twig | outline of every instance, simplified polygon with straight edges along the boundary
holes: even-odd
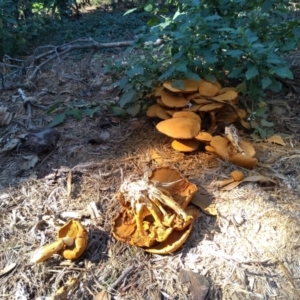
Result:
[[[21,88],[19,88],[18,90],[18,94],[19,93],[21,97],[24,102],[24,106],[26,107],[28,118],[28,122],[27,127],[29,130],[32,126],[32,120],[31,122],[32,114],[32,110],[30,101],[28,101],[28,97],[25,94]]]
[[[125,268],[121,274],[116,280],[115,282],[111,284],[109,288],[108,287],[107,292],[111,293],[121,282],[130,272],[132,272],[135,267],[136,266],[130,266],[126,268]]]

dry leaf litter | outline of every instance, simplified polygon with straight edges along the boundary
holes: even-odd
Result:
[[[96,114],[78,121],[68,117],[57,129],[60,133],[60,137],[48,152],[38,153],[38,160],[28,157],[34,153],[27,147],[18,148],[27,129],[45,127],[54,117],[45,112],[58,96],[67,103],[78,96],[86,101],[99,103],[103,108],[117,99],[117,91],[110,87],[110,79],[104,76],[97,78],[102,81],[87,94],[85,86],[94,86],[95,76],[86,84],[70,79],[70,74],[79,74],[74,61],[67,60],[60,66],[61,74],[57,76],[58,66],[42,74],[38,86],[39,93],[33,95],[35,103],[27,105],[24,113],[20,112],[20,102],[17,91],[7,91],[1,94],[1,101],[14,116],[8,125],[0,127],[1,139],[1,149],[9,149],[1,152],[0,177],[1,240],[0,257],[0,298],[5,299],[94,299],[184,299],[195,299],[195,282],[204,276],[207,284],[203,289],[205,299],[299,299],[300,248],[299,227],[299,204],[300,146],[297,114],[293,109],[276,123],[286,145],[279,139],[253,144],[258,161],[254,169],[238,167],[216,152],[196,151],[190,154],[174,151],[169,138],[156,130],[151,120],[144,117],[126,120],[107,114]],[[145,173],[163,166],[174,169],[198,188],[195,203],[200,216],[193,223],[191,234],[183,245],[174,253],[166,255],[148,254],[143,249],[114,240],[111,231],[116,214],[122,211],[116,195],[125,179],[132,178],[143,178]],[[30,261],[35,250],[56,240],[58,230],[71,219],[80,222],[88,232],[88,241],[85,251],[77,260],[66,260],[60,255],[55,253],[43,263],[35,264]],[[223,191],[212,183],[228,179],[233,170],[241,170],[245,178],[237,187]],[[34,159],[29,168],[21,168],[22,162]],[[270,105],[277,106],[280,100],[273,98]],[[250,141],[249,137],[241,130],[241,137]],[[197,203],[198,198],[207,200],[207,204]],[[55,113],[61,112],[59,106]],[[294,102],[300,103],[297,97]]]

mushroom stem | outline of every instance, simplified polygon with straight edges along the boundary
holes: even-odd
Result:
[[[218,187],[223,187],[235,181],[233,178],[229,178],[229,179],[222,180],[214,182],[213,185],[213,186]]]
[[[65,244],[64,243],[62,240],[63,239],[58,239],[58,240],[48,245],[42,247],[36,250],[33,255],[31,259],[32,262],[35,263],[40,263],[46,260],[52,256],[53,254],[57,254],[59,251],[63,249]]]

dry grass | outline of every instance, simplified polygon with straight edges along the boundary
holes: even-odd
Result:
[[[252,171],[244,170],[246,175],[260,174],[271,178],[276,182],[276,186],[264,186],[254,183],[245,183],[231,191],[223,192],[209,186],[214,180],[225,178],[236,167],[212,155],[201,152],[186,155],[172,151],[168,138],[158,133],[150,120],[143,118],[128,120],[116,119],[104,130],[100,125],[109,115],[97,115],[92,118],[83,118],[80,122],[69,118],[64,124],[58,127],[61,137],[57,148],[50,153],[42,155],[36,166],[31,170],[19,173],[25,152],[15,150],[8,154],[0,156],[0,236],[1,240],[0,255],[0,271],[12,263],[16,263],[16,268],[0,277],[0,299],[60,299],[54,296],[60,287],[65,285],[69,278],[80,278],[69,293],[68,299],[91,299],[103,289],[109,289],[114,299],[194,299],[188,289],[179,281],[179,269],[186,269],[204,275],[211,285],[208,299],[238,300],[243,299],[282,299],[291,300],[300,298],[300,204],[299,200],[300,152],[299,133],[285,137],[286,147],[264,143],[254,144],[260,164]],[[120,208],[116,200],[116,193],[124,178],[133,175],[142,176],[145,171],[161,165],[170,166],[178,170],[192,182],[212,195],[218,212],[218,218],[202,214],[195,223],[191,236],[181,249],[172,255],[161,256],[147,254],[143,250],[115,241],[110,234],[112,222]],[[89,243],[86,251],[80,259],[74,262],[67,262],[56,256],[41,264],[35,265],[30,262],[31,253],[40,246],[54,240],[56,236],[56,228],[66,221],[71,213],[76,213],[89,232]],[[13,121],[8,127],[0,129],[0,137],[10,138],[25,132],[29,120],[33,126],[42,126],[49,122],[49,117],[45,112],[45,106],[52,103],[58,96],[67,101],[68,97],[76,97],[87,85],[71,79],[59,86],[55,66],[41,78],[39,89],[46,88],[57,91],[56,96],[46,95],[38,96],[39,106],[34,106],[32,120],[25,118]],[[85,99],[104,105],[116,96],[115,92],[98,85]],[[108,132],[111,138],[101,144],[91,144],[87,141],[97,137],[102,130]],[[1,102],[9,104],[14,91],[8,91],[1,96]],[[151,158],[150,149],[155,149],[163,160],[159,163]],[[72,173],[72,191],[68,197],[67,176]],[[90,205],[93,201],[96,205],[98,216],[92,217]],[[234,220],[240,215],[245,221],[238,226]],[[68,65],[64,70],[76,67]]]

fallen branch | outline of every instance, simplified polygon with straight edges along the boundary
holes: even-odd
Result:
[[[80,39],[58,46],[42,46],[37,48],[32,55],[23,60],[21,59],[15,59],[5,55],[1,64],[0,62],[0,67],[4,70],[1,74],[2,79],[2,83],[1,85],[2,89],[21,88],[34,88],[37,74],[42,71],[42,68],[53,60],[61,58],[72,51],[77,50],[92,50],[88,58],[88,64],[89,64],[94,54],[98,51],[102,49],[123,47],[127,47],[133,45],[135,41],[126,41],[107,43],[100,43],[90,38],[88,39]],[[146,44],[151,44],[154,46],[158,46],[162,44],[163,40],[159,39],[155,42],[151,43],[147,42]]]

